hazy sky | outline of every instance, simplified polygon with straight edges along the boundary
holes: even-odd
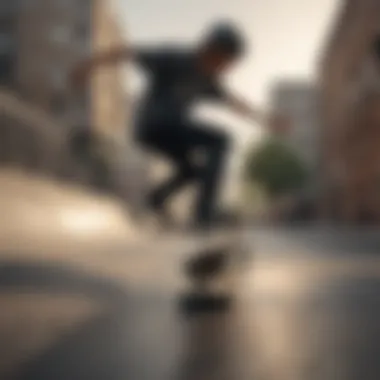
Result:
[[[239,23],[247,36],[249,44],[249,54],[230,76],[228,86],[235,91],[260,104],[265,104],[268,88],[278,77],[282,78],[289,77],[310,79],[313,75],[318,48],[323,45],[327,29],[340,0],[118,0],[121,8],[120,13],[128,39],[137,42],[176,42],[196,40],[204,28],[213,21],[227,18]]]

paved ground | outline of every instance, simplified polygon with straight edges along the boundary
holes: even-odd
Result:
[[[35,380],[132,379],[283,380],[378,380],[380,376],[380,297],[380,258],[377,254],[378,231],[322,228],[264,229],[247,229],[244,235],[251,255],[236,257],[236,272],[223,284],[235,294],[235,302],[228,312],[203,315],[185,316],[179,308],[178,298],[188,286],[181,275],[181,264],[198,245],[193,239],[138,233],[124,221],[113,201],[54,186],[40,181],[26,182],[18,177],[2,182],[1,210],[1,231],[0,298],[0,379]]]

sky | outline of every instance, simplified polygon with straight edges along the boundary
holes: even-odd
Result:
[[[253,103],[264,107],[268,105],[268,93],[272,85],[282,79],[315,80],[317,56],[326,42],[330,26],[339,7],[339,0],[118,0],[119,12],[127,40],[136,43],[187,42],[196,41],[208,25],[220,19],[236,22],[246,34],[248,45],[248,53],[245,58],[226,79],[226,85],[229,90],[242,96]],[[246,122],[227,112],[217,109],[210,109],[206,107],[197,111],[203,116],[210,118],[230,130],[237,144],[243,148],[261,137],[261,129]],[[135,75],[133,73],[128,84],[134,92]]]

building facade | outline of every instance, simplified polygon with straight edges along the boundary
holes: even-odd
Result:
[[[126,129],[128,125],[128,106],[124,88],[125,78],[121,65],[112,65],[94,70],[91,80],[82,88],[74,88],[70,82],[70,74],[75,66],[83,59],[102,50],[125,44],[122,30],[118,22],[118,16],[112,0],[14,0],[0,2],[0,95],[11,104],[11,118],[7,118],[6,132],[12,131],[12,141],[15,145],[7,150],[24,151],[28,146],[30,135],[38,136],[39,143],[29,145],[38,147],[41,152],[38,156],[47,157],[43,153],[58,144],[50,144],[48,136],[58,134],[60,144],[68,148],[68,140],[73,144],[72,133],[86,127],[94,132],[95,138],[90,148],[81,148],[88,159],[76,160],[71,164],[77,169],[72,178],[80,182],[85,177],[91,177],[88,184],[102,183],[102,188],[119,197],[131,205],[141,203],[144,184],[138,177],[139,168],[127,137]],[[39,120],[49,120],[48,124],[51,128],[45,128],[40,134]],[[36,113],[41,116],[28,122],[28,115]],[[21,135],[13,139],[16,130]],[[23,161],[28,161],[31,155],[22,155],[28,157]],[[89,156],[97,158],[89,162]],[[0,105],[4,110],[4,105],[0,101]],[[12,152],[5,152],[8,157]]]
[[[271,107],[275,113],[284,114],[290,121],[291,127],[285,141],[301,158],[311,171],[316,172],[318,168],[320,151],[320,125],[318,92],[315,84],[306,82],[299,80],[283,80],[277,82],[273,87],[271,93]]]
[[[69,127],[90,126],[98,133],[109,134],[125,128],[126,120],[126,112],[122,73],[119,66],[109,67],[96,71],[93,80],[86,86],[80,89],[73,89],[69,81],[70,72],[79,61],[97,51],[124,44],[123,34],[119,26],[110,1],[104,0],[17,0],[3,3],[0,7],[0,84],[9,87],[30,103],[44,110]]]
[[[325,218],[349,223],[368,222],[380,222],[380,120],[379,116],[380,104],[380,67],[374,54],[373,45],[380,32],[380,3],[375,0],[347,0],[342,3],[340,14],[334,24],[320,62],[321,99],[323,120],[322,141],[323,152],[322,156],[323,174],[323,196],[321,200],[321,215]]]
[[[93,78],[91,85],[93,114],[92,115],[92,124],[100,133],[105,132],[112,135],[116,135],[118,139],[125,135],[128,113],[128,108],[127,99],[125,91],[124,73],[122,65],[115,65],[108,67],[98,69]],[[103,0],[94,2],[92,17],[93,32],[92,37],[92,51],[96,53],[114,46],[119,46],[125,44],[125,41],[121,27],[116,20],[116,17],[110,5],[110,1]]]
[[[1,2],[0,7],[0,83],[3,85],[11,85],[15,75],[16,50],[17,18],[17,1],[13,2]]]

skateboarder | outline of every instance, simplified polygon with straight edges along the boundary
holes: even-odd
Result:
[[[171,161],[177,170],[174,176],[152,190],[148,200],[151,208],[160,214],[165,214],[167,201],[182,187],[192,182],[197,182],[200,188],[194,216],[197,227],[209,227],[213,222],[217,212],[216,207],[217,193],[230,142],[229,136],[202,122],[196,121],[190,116],[193,104],[202,100],[214,100],[224,104],[241,115],[261,124],[267,124],[267,117],[255,108],[248,105],[243,101],[232,95],[222,86],[221,76],[231,68],[245,53],[245,45],[243,37],[236,27],[227,23],[219,23],[211,28],[196,46],[188,48],[184,47],[164,46],[155,48],[129,47],[119,47],[100,54],[85,61],[74,70],[74,80],[77,84],[84,80],[91,71],[99,65],[114,64],[119,61],[130,60],[143,69],[149,81],[148,90],[138,107],[135,123],[135,137],[140,144],[150,150],[163,155]],[[196,153],[201,153],[201,160],[195,160]]]

